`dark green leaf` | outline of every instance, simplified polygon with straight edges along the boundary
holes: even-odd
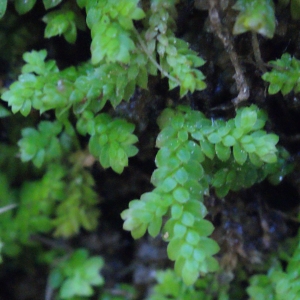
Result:
[[[229,170],[225,168],[223,168],[216,172],[214,176],[213,175],[212,185],[217,188],[221,187],[221,186],[225,185],[227,176]]]
[[[47,10],[56,6],[63,1],[61,0],[43,0],[43,3],[46,10]]]
[[[32,9],[36,2],[36,0],[16,0],[14,1],[15,7],[16,9],[19,14],[24,14],[28,12]]]
[[[6,11],[7,5],[7,0],[1,0],[0,3],[0,17],[1,19],[4,15]]]
[[[2,105],[0,105],[0,118],[2,118],[6,117],[11,116],[11,112]]]

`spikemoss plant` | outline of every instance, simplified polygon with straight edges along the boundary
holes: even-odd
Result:
[[[269,63],[272,67],[272,71],[263,74],[262,78],[266,81],[270,83],[268,90],[268,94],[275,94],[280,91],[283,95],[289,94],[292,90],[297,94],[300,90],[299,79],[300,65],[300,61],[294,57],[292,57],[288,53],[284,53],[281,58],[274,61],[270,61]]]
[[[252,276],[249,281],[249,287],[247,288],[247,292],[251,300],[270,299],[278,300],[291,299],[298,299],[300,294],[300,290],[299,285],[300,281],[299,262],[300,246],[298,241],[294,248],[293,254],[287,255],[285,252],[285,257],[284,259],[287,265],[284,271],[282,267],[280,261],[275,261],[274,265],[270,267],[270,268],[267,274],[261,274]],[[298,235],[299,238],[299,232]]]
[[[163,112],[158,121],[161,131],[157,138],[157,146],[159,150],[155,159],[157,168],[154,172],[151,179],[155,189],[151,192],[142,195],[140,200],[130,201],[129,208],[122,213],[122,217],[125,221],[124,230],[130,230],[134,238],[138,238],[145,234],[146,229],[152,237],[158,235],[162,228],[163,237],[168,243],[168,255],[170,259],[175,261],[175,270],[183,279],[186,284],[191,285],[197,280],[198,276],[217,269],[217,261],[212,257],[219,249],[216,242],[207,237],[213,232],[213,225],[208,221],[204,219],[207,212],[203,202],[204,195],[209,193],[209,186],[214,186],[218,195],[223,198],[230,190],[238,190],[244,187],[248,187],[261,180],[278,169],[268,167],[277,163],[277,149],[278,135],[268,134],[263,130],[267,116],[253,104],[252,106],[238,110],[235,118],[226,122],[221,120],[212,122],[199,111],[193,111],[187,107],[179,107],[175,110],[167,109]],[[163,224],[163,215],[167,215],[167,222]]]
[[[94,294],[93,286],[102,286],[103,280],[99,273],[103,263],[100,257],[89,258],[87,249],[65,249],[63,256],[57,251],[43,251],[35,239],[45,235],[55,238],[68,239],[78,235],[81,229],[91,231],[97,228],[99,216],[98,197],[94,189],[94,178],[86,168],[97,159],[103,168],[110,168],[120,174],[129,163],[129,158],[137,154],[135,126],[128,121],[108,112],[114,109],[123,101],[130,101],[137,87],[147,89],[149,75],[165,77],[171,90],[178,87],[180,97],[206,88],[205,77],[200,68],[206,62],[182,39],[176,38],[176,0],[153,0],[149,2],[133,0],[112,1],[92,0],[63,1],[42,0],[46,11],[42,19],[45,24],[44,38],[62,36],[68,43],[75,43],[79,30],[89,29],[91,34],[91,60],[61,70],[55,60],[47,60],[47,50],[33,50],[23,54],[25,63],[18,78],[8,87],[3,89],[1,98],[5,102],[0,107],[0,118],[8,117],[13,125],[8,134],[8,143],[0,143],[0,194],[3,206],[11,208],[0,215],[1,249],[3,254],[14,257],[21,253],[24,247],[32,247],[50,268],[49,286],[57,292],[57,299],[80,299]],[[163,110],[158,120],[159,133],[155,144],[159,149],[155,158],[156,168],[151,178],[154,189],[129,203],[129,208],[122,212],[125,230],[129,230],[134,238],[141,238],[147,232],[154,237],[161,233],[168,246],[168,257],[175,262],[176,275],[170,271],[157,277],[161,285],[153,290],[169,297],[163,290],[168,282],[179,284],[181,289],[172,291],[173,298],[190,299],[203,296],[203,292],[192,287],[199,277],[220,268],[214,255],[219,251],[218,243],[209,237],[215,228],[206,218],[207,212],[203,199],[213,189],[218,197],[225,197],[229,192],[247,188],[267,178],[275,184],[290,170],[285,166],[289,154],[277,145],[278,135],[264,131],[267,114],[255,105],[237,109],[234,118],[227,120],[209,119],[201,112],[184,105]],[[274,3],[270,0],[256,1],[238,0],[232,8],[239,11],[233,30],[234,35],[253,30],[271,39],[275,29]],[[269,93],[298,91],[298,61],[285,54],[280,61],[273,62],[274,69],[262,78],[271,83]],[[291,283],[297,280],[297,266],[291,261],[286,274],[276,286],[276,292],[283,294],[289,292]],[[11,0],[18,14],[24,14],[32,10],[36,1]],[[0,18],[6,13],[8,0],[0,1]],[[27,120],[26,126],[9,112],[20,113]],[[88,142],[89,155],[82,147],[83,140]],[[86,163],[86,157],[93,155],[92,163]],[[151,299],[164,299],[154,294]],[[20,131],[21,138],[14,131]],[[23,164],[18,165],[19,157]]]
[[[240,11],[236,19],[233,31],[234,34],[239,34],[243,33],[247,31],[253,31],[258,33],[269,38],[273,37],[275,30],[275,11],[274,4],[272,0],[237,0],[233,8]]]

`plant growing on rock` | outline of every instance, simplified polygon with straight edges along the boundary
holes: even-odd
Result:
[[[140,149],[138,143],[141,134],[129,120],[117,113],[119,105],[133,101],[137,89],[147,89],[152,78],[163,78],[171,91],[177,87],[180,99],[206,89],[205,76],[200,69],[206,62],[184,40],[176,36],[176,0],[153,0],[149,2],[136,0],[106,1],[97,0],[55,1],[42,0],[46,13],[42,19],[45,24],[44,38],[61,36],[69,43],[75,43],[80,30],[91,30],[91,60],[63,68],[54,59],[47,59],[47,50],[31,50],[23,54],[24,64],[17,79],[2,91],[0,117],[10,121],[22,137],[12,131],[8,133],[8,143],[0,144],[0,194],[3,201],[0,217],[1,251],[4,256],[18,257],[25,247],[35,247],[41,261],[50,265],[49,285],[52,292],[57,289],[57,299],[80,299],[95,294],[95,288],[103,285],[105,280],[98,274],[103,267],[103,259],[98,256],[89,257],[88,249],[74,249],[67,244],[61,249],[43,251],[40,244],[41,235],[67,241],[82,231],[96,231],[99,219],[99,197],[95,190],[95,179],[88,168],[97,160],[103,169],[110,168],[120,175]],[[153,238],[160,234],[167,243],[167,253],[170,260],[175,261],[174,272],[158,273],[158,283],[149,299],[164,299],[170,295],[182,299],[203,298],[208,285],[207,273],[219,270],[218,254],[220,247],[211,236],[215,226],[207,217],[208,211],[204,200],[212,194],[223,199],[230,192],[249,188],[266,179],[277,185],[292,169],[287,150],[277,145],[280,137],[266,129],[267,113],[255,104],[239,107],[241,101],[249,97],[241,97],[235,102],[234,115],[221,118],[211,118],[190,105],[168,105],[164,102],[157,121],[159,132],[156,138],[157,155],[153,157],[156,167],[150,179],[154,189],[129,202],[129,207],[122,212],[123,226],[136,240],[148,232]],[[275,4],[270,0],[259,1],[237,0],[234,5],[224,5],[236,13],[232,34],[241,34],[248,31],[272,38],[275,31]],[[270,83],[268,94],[298,92],[298,60],[284,53],[282,58],[271,62],[273,69],[261,78]],[[235,70],[236,88],[240,95],[248,87],[228,32],[220,30],[218,2],[210,0],[208,7],[211,20],[229,55]],[[290,287],[295,282],[297,249],[286,271],[271,272],[261,278],[273,285],[279,298],[287,292],[298,294]],[[26,14],[34,8],[36,1],[1,1],[0,16],[5,18],[5,10],[13,4],[18,14]],[[256,276],[250,280],[249,294],[254,300],[261,288]],[[11,113],[27,118],[26,125],[21,124]],[[168,284],[181,286],[181,290],[167,291]],[[17,163],[20,158],[23,168],[19,173]],[[226,291],[217,291],[222,297],[226,300]],[[107,299],[104,292],[97,295]],[[261,59],[257,52],[256,59]]]

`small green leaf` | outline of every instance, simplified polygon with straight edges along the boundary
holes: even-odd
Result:
[[[231,135],[237,140],[241,138],[244,134],[244,129],[243,129],[239,127],[241,125],[237,125],[239,126],[231,131]],[[235,120],[236,122],[236,119]]]
[[[212,185],[217,188],[221,187],[221,186],[225,185],[228,172],[228,171],[229,170],[224,168],[216,172],[214,176],[212,181]]]
[[[181,215],[181,220],[182,224],[188,227],[189,227],[193,226],[195,219],[194,215],[192,213],[188,212],[183,212],[182,217]]]
[[[145,17],[145,13],[144,12],[141,8],[138,7],[137,6],[131,15],[132,19],[136,20],[140,20],[144,18]]]
[[[176,156],[180,159],[181,162],[186,163],[190,160],[190,153],[187,149],[183,148],[180,149],[180,150],[176,152]]]
[[[214,228],[214,227],[210,221],[203,219],[199,219],[201,220],[197,220],[194,224],[194,228],[197,232],[200,237],[204,237],[208,236],[213,232]]]
[[[177,204],[172,205],[171,212],[172,218],[177,219],[178,219],[182,216],[183,210],[183,206],[180,204],[175,203]]]
[[[186,235],[186,241],[190,244],[195,246],[198,245],[200,238],[199,233],[193,230],[188,230],[187,234]],[[195,248],[194,252],[196,250]]]
[[[7,5],[7,0],[1,0],[0,3],[0,17],[1,19],[4,15],[6,11]]]
[[[191,257],[193,253],[194,247],[191,245],[187,243],[183,243],[181,246],[180,251],[180,256],[185,258],[186,259],[191,258]]]
[[[168,257],[173,261],[177,259],[180,254],[180,249],[182,245],[182,239],[180,238],[173,238],[168,245],[167,249]]]
[[[184,183],[188,180],[189,176],[187,172],[184,168],[179,168],[181,169],[178,169],[174,175],[174,177],[179,184],[184,185]]]
[[[168,177],[167,177],[160,186],[160,187],[163,191],[167,193],[173,190],[177,185],[177,181],[172,178]]]
[[[26,117],[27,116],[28,116],[31,110],[31,102],[30,100],[26,100],[26,102],[25,100],[20,110],[20,112],[22,115]]]
[[[53,11],[49,13],[44,16],[43,20],[47,25],[45,29],[45,37],[48,38],[58,35],[62,35],[63,34],[66,40],[70,43],[74,43],[76,40],[77,32],[75,22],[75,15],[74,11],[61,9],[62,10]]]
[[[222,143],[217,143],[215,146],[215,150],[218,158],[222,161],[226,161],[230,158],[231,152],[231,151],[230,147],[224,146],[224,144]]]
[[[79,296],[91,296],[93,292],[92,286],[98,286],[103,284],[103,279],[99,273],[99,272],[103,265],[103,260],[99,257],[94,257],[88,258],[88,254],[84,249],[79,249],[74,252],[67,260],[60,260],[57,266],[52,272],[52,280],[50,283],[54,289],[61,285],[60,289],[59,294],[62,299],[67,299]]]
[[[271,95],[273,95],[279,92],[282,88],[283,84],[277,84],[271,83],[268,89],[268,93]]]
[[[173,232],[174,236],[174,237],[181,238],[184,236],[187,230],[186,226],[185,226],[179,222],[177,222],[174,226]]]
[[[185,284],[189,286],[190,285],[194,284],[197,279],[199,275],[199,272],[197,264],[192,260],[186,260],[186,261],[182,269],[182,277]]]
[[[61,289],[60,290],[60,297],[63,299],[67,299],[73,297],[77,295],[84,296],[90,296],[94,293],[91,287],[83,281],[82,282],[80,277],[74,277],[76,278],[71,278],[66,280],[62,285]]]
[[[220,248],[216,241],[213,240],[213,239],[206,237],[201,237],[200,241],[201,245],[201,249],[208,255],[210,256],[215,254],[219,252]]]
[[[61,0],[43,0],[43,3],[46,10],[47,10],[56,6],[63,1]]]
[[[11,112],[2,105],[0,105],[0,118],[2,118],[6,117],[11,116]]]
[[[263,163],[259,156],[258,155],[254,153],[250,153],[249,156],[249,158],[252,164],[257,167],[261,167]]]
[[[177,187],[173,192],[172,194],[173,194],[175,200],[181,203],[184,203],[188,201],[190,197],[189,192],[185,189],[181,187]]]
[[[241,117],[241,127],[246,129],[251,128],[253,127],[257,120],[257,112],[250,108],[245,108],[242,110]]]
[[[157,218],[153,218],[155,219],[151,221],[148,228],[148,233],[149,231],[150,236],[155,237],[159,234],[162,224],[162,218],[160,217],[155,217]]]
[[[205,253],[200,249],[196,249],[198,248],[194,249],[194,251],[193,258],[198,262],[203,263],[203,262],[206,257]]]
[[[216,193],[219,198],[221,198],[225,197],[228,193],[231,187],[229,186],[231,185],[226,185],[228,184],[224,185],[220,187],[215,189]]]
[[[221,138],[219,134],[215,132],[211,134],[208,136],[209,143],[210,142],[214,144],[216,144],[220,142],[221,140]]]
[[[87,0],[76,0],[77,3],[80,8],[82,8],[86,6],[87,2]]]
[[[189,141],[187,145],[191,155],[191,159],[196,161],[200,163],[204,161],[205,159],[205,157],[202,152],[201,148],[198,144],[193,141]]]
[[[178,139],[182,142],[186,142],[188,139],[188,132],[184,130],[180,130],[178,133]]]
[[[262,161],[266,162],[267,163],[271,163],[269,164],[276,163],[277,161],[277,157],[275,153],[269,153],[260,157]]]
[[[14,2],[15,8],[19,14],[24,14],[28,12],[32,9],[36,2],[36,0],[15,0]]]
[[[234,137],[230,135],[227,135],[222,138],[222,143],[223,141],[224,146],[229,147],[233,146],[236,143],[236,139]]]
[[[234,158],[237,162],[238,164],[243,165],[247,159],[247,152],[241,148],[240,144],[238,143],[236,143],[233,147],[233,152]]]
[[[135,228],[131,230],[131,234],[134,239],[138,239],[145,235],[147,228],[147,224],[140,224],[140,226],[139,227],[135,227]]]
[[[201,149],[204,154],[209,158],[212,159],[214,158],[215,152],[214,145],[205,140],[201,140],[200,143]]]
[[[240,11],[239,15],[237,16],[233,31],[234,34],[239,34],[243,33],[247,31],[254,31],[259,33],[269,38],[273,37],[275,30],[275,20],[274,3],[268,0],[238,0],[233,7],[234,8]]]

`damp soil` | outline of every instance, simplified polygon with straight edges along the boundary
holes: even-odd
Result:
[[[113,115],[125,117],[136,125],[136,133],[139,137],[139,154],[129,162],[129,166],[121,176],[109,170],[105,170],[96,162],[90,169],[96,181],[96,189],[100,199],[101,218],[99,228],[91,233],[82,231],[80,235],[68,243],[75,247],[86,247],[91,253],[102,255],[106,263],[102,271],[106,283],[104,289],[112,293],[118,293],[117,284],[126,283],[134,286],[137,292],[136,296],[128,295],[128,299],[145,299],[155,283],[155,271],[173,266],[167,257],[166,244],[160,237],[154,238],[146,236],[138,240],[133,240],[129,233],[123,230],[120,214],[127,207],[130,200],[139,198],[141,194],[151,190],[150,177],[155,168],[154,159],[156,154],[155,141],[158,131],[156,120],[161,111],[168,105],[186,104],[205,113],[207,117],[214,119],[219,118],[227,119],[234,116],[236,107],[233,101],[239,92],[234,78],[235,70],[228,52],[210,24],[209,13],[204,1],[183,1],[178,5],[177,36],[189,42],[192,49],[205,59],[206,63],[201,69],[206,77],[207,89],[179,99],[179,90],[169,91],[166,79],[149,78],[149,90],[137,89],[130,101],[122,103],[114,110],[110,107],[104,108]],[[239,281],[236,274],[242,270],[245,278],[262,269],[266,260],[289,238],[296,235],[299,225],[296,219],[300,202],[300,95],[292,92],[285,96],[278,94],[270,96],[266,93],[267,85],[261,78],[262,73],[255,59],[251,33],[246,33],[238,36],[230,36],[240,66],[249,87],[249,99],[238,106],[253,103],[266,110],[270,118],[266,129],[279,135],[281,144],[291,153],[291,158],[296,164],[295,170],[277,186],[273,186],[266,182],[256,185],[249,189],[229,194],[225,199],[218,199],[213,192],[204,200],[209,212],[207,218],[216,226],[212,236],[222,248],[217,257],[232,282],[238,281],[241,286],[245,285],[244,279]],[[17,260],[9,260],[0,267],[0,300],[27,300],[44,299],[48,269],[36,264],[28,248]],[[281,11],[277,19],[277,30],[273,39],[257,36],[261,57],[264,62],[280,58],[284,51],[300,59],[300,45],[299,22],[292,21],[288,9]],[[52,57],[58,60],[62,66],[79,63],[87,58],[88,49],[81,45],[89,45],[89,36],[80,32],[78,42],[71,47],[60,38],[41,43],[38,48],[46,47]],[[228,0],[228,7],[221,13],[221,22],[231,33],[235,12],[230,9],[232,1]],[[0,135],[4,137],[6,128],[2,126],[4,132]],[[86,146],[86,140],[82,140],[82,144]]]

